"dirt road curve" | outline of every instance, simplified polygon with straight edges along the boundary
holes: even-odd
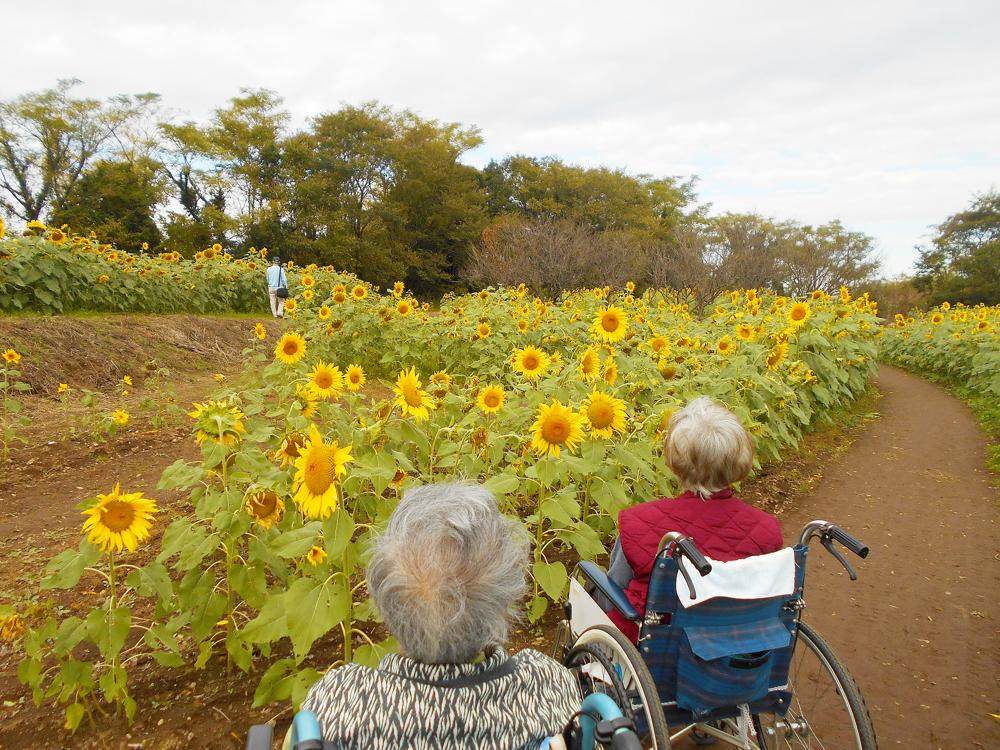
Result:
[[[1000,722],[989,715],[1000,713],[1000,505],[984,463],[985,437],[966,407],[937,386],[896,369],[882,365],[877,383],[884,394],[878,405],[881,416],[837,463],[827,469],[813,496],[781,518],[787,541],[792,542],[805,522],[817,517],[838,523],[871,545],[870,558],[857,564],[860,579],[852,584],[838,564],[818,546],[811,556],[806,585],[806,619],[827,638],[858,680],[868,702],[881,748],[935,749],[1000,748]]]

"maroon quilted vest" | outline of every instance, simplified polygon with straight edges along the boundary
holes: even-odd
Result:
[[[732,490],[727,489],[716,493],[706,500],[689,491],[674,499],[666,498],[637,505],[622,511],[619,516],[619,530],[622,549],[634,573],[634,577],[625,589],[626,595],[639,612],[644,614],[650,575],[660,540],[667,531],[677,531],[691,537],[706,556],[719,561],[729,561],[780,550],[784,545],[779,523],[776,518],[743,502],[734,496]],[[638,636],[638,626],[611,612],[612,620],[634,641]]]

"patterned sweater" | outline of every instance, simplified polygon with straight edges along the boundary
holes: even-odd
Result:
[[[534,750],[544,738],[560,733],[580,706],[579,690],[574,676],[555,661],[534,650],[522,650],[512,657],[497,647],[481,663],[450,665],[420,663],[398,654],[385,655],[376,670],[353,664],[330,671],[312,687],[301,708],[316,712],[325,738],[338,750],[466,750],[470,748],[495,748],[499,750]]]

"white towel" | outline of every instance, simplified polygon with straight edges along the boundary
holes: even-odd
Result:
[[[712,566],[711,572],[702,578],[684,557],[680,560],[690,575],[696,591],[696,598],[692,600],[686,582],[679,572],[676,578],[676,593],[683,607],[688,608],[713,598],[722,597],[738,599],[760,599],[790,595],[794,592],[795,574],[794,550],[789,547],[776,552],[728,562],[720,562],[707,558]]]

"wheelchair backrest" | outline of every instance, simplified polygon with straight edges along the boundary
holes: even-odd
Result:
[[[646,604],[646,615],[641,625],[638,646],[656,684],[668,718],[704,720],[736,715],[740,704],[748,704],[755,713],[768,712],[784,713],[788,704],[788,674],[801,599],[808,546],[794,547],[794,589],[790,595],[759,599],[716,598],[685,608],[679,599],[677,581],[679,573],[675,559],[663,552],[656,560],[651,574]],[[689,568],[696,589],[701,578]]]

